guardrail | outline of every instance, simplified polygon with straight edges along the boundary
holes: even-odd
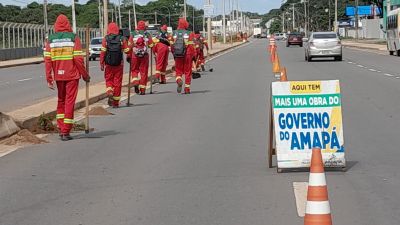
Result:
[[[45,30],[45,26],[41,24],[26,24],[22,23],[2,22],[0,20],[0,60],[7,60],[24,58],[37,56],[42,54],[42,51],[46,34]],[[77,28],[77,34],[81,39],[83,45],[86,45],[85,28]],[[100,33],[100,29],[96,28],[92,28],[90,34],[90,38],[97,37]],[[54,33],[54,26],[49,26],[48,34]]]

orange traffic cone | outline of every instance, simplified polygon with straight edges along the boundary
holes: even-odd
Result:
[[[309,181],[307,197],[306,210],[304,220],[304,225],[332,225],[332,219],[330,209],[330,204],[328,198],[328,194],[326,181],[325,177],[324,168],[321,151],[322,150],[318,148],[314,148],[312,151],[312,155]]]
[[[288,81],[287,76],[287,72],[285,67],[284,66],[281,70],[280,81],[283,82]]]
[[[271,53],[271,63],[273,63],[276,59],[276,49],[273,45],[271,48],[270,55]]]
[[[274,59],[276,59],[273,62],[273,67],[272,72],[275,74],[279,74],[281,72],[280,65],[280,61],[277,53],[275,52],[274,56],[275,55]]]

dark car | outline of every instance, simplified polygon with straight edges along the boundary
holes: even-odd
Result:
[[[287,42],[286,46],[289,47],[291,45],[300,45],[298,46],[303,47],[303,35],[300,33],[292,33],[288,35]]]

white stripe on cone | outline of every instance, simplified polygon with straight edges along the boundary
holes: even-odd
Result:
[[[313,215],[317,214],[321,215],[326,214],[330,214],[330,206],[329,201],[307,201],[306,208],[306,214],[313,214]]]
[[[309,186],[326,186],[326,181],[325,174],[323,173],[310,173],[309,180]]]

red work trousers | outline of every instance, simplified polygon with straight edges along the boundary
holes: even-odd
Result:
[[[133,54],[131,59],[132,65],[131,71],[132,75],[132,82],[134,86],[139,85],[140,90],[145,90],[147,86],[148,78],[149,59],[149,55],[147,53],[144,57],[140,58]],[[140,80],[138,77],[140,73]]]
[[[192,69],[193,64],[192,66],[193,55],[194,55],[191,51],[187,51],[187,52],[184,58],[175,58],[176,81],[178,84],[179,80],[182,80],[182,76],[185,75],[185,88],[190,88],[191,83]]]
[[[105,68],[105,73],[106,91],[108,92],[112,92],[113,94],[113,106],[119,106],[119,102],[121,97],[121,92],[123,76],[123,64],[119,65],[121,66],[112,66],[106,65]]]
[[[205,65],[205,59],[204,50],[200,50],[197,57],[198,57],[198,62],[196,62],[197,67],[203,65]]]
[[[168,65],[169,48],[167,45],[160,43],[158,43],[156,47],[156,54],[157,52],[156,61],[156,77],[157,79],[161,79],[162,83],[166,81],[165,77],[166,73],[166,69]]]
[[[74,108],[78,91],[79,83],[79,79],[74,80],[64,81],[56,81],[58,92],[58,97],[57,114],[56,119],[57,117],[57,122],[60,133],[61,134],[65,135],[69,134],[73,126],[74,122]]]

